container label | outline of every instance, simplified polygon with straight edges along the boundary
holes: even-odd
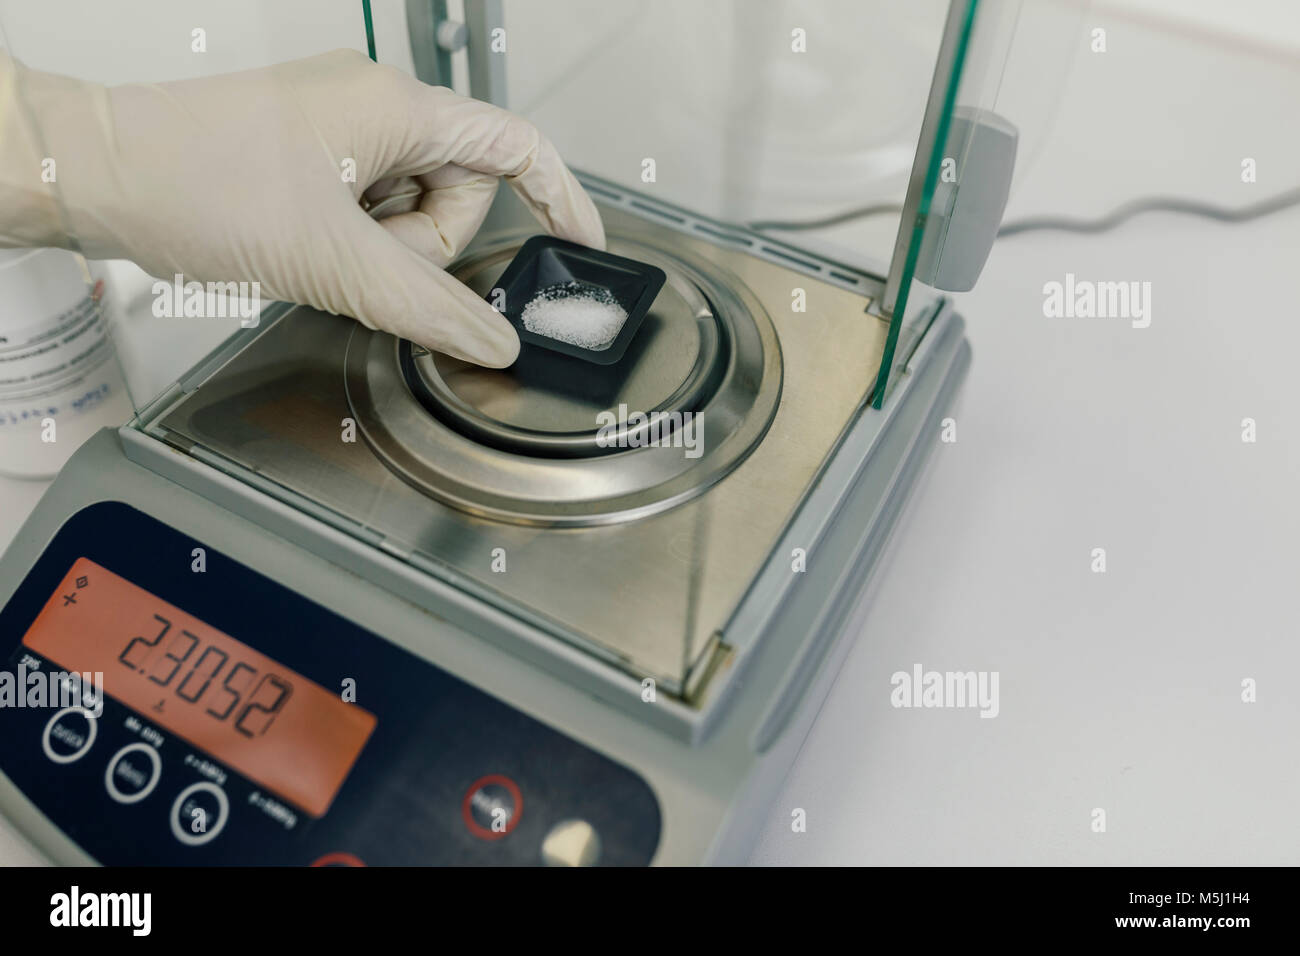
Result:
[[[101,375],[98,380],[87,381],[88,376],[114,357],[106,323],[94,298],[89,293],[51,322],[47,320],[25,328],[0,330],[0,425],[23,423],[70,411],[79,412],[102,401],[108,394],[107,376]]]

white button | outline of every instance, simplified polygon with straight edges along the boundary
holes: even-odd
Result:
[[[202,781],[191,785],[180,792],[173,804],[170,815],[170,823],[173,834],[181,843],[190,846],[200,846],[213,840],[222,830],[229,816],[229,804],[227,796],[221,788],[215,784],[207,781]],[[189,796],[201,792],[212,793],[217,803],[216,818],[204,832],[194,833],[182,827],[179,816],[184,803]]]
[[[156,750],[146,743],[136,742],[122,747],[109,761],[105,775],[105,785],[110,796],[116,801],[123,804],[132,804],[143,800],[153,791],[159,781],[161,773],[161,760]],[[149,778],[136,793],[124,793],[118,787],[114,777],[115,770],[123,757],[139,751],[147,755],[151,765]]]
[[[600,855],[601,843],[598,835],[592,826],[583,820],[566,820],[554,826],[544,840],[541,851],[544,863],[548,866],[584,867],[594,865]]]
[[[97,733],[97,720],[91,712],[84,707],[74,706],[65,708],[56,712],[47,724],[42,737],[42,746],[47,757],[55,763],[68,764],[76,761],[86,754],[93,744]],[[56,753],[52,746],[52,735],[60,721],[69,714],[77,714],[83,716],[87,723],[88,730],[84,739],[74,752],[66,754]],[[67,738],[61,737],[65,742]]]

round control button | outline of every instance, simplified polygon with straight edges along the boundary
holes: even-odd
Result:
[[[213,782],[201,781],[188,786],[179,793],[172,806],[170,814],[170,823],[173,834],[181,843],[190,846],[199,846],[210,842],[221,832],[229,816],[229,801],[223,790]]]
[[[105,786],[110,796],[116,801],[123,804],[132,804],[143,800],[156,788],[161,775],[161,760],[156,750],[146,743],[136,742],[123,747],[109,760],[105,775]]]
[[[361,859],[353,854],[339,851],[325,854],[312,863],[311,867],[365,867],[366,865]]]
[[[565,820],[555,825],[544,839],[541,850],[543,862],[548,866],[584,867],[594,865],[598,860],[601,849],[601,841],[594,828],[584,820]]]
[[[55,763],[69,764],[83,757],[93,745],[97,732],[97,719],[87,708],[74,706],[65,708],[55,713],[46,726],[42,738],[42,747],[47,757]]]
[[[522,815],[523,803],[522,793],[514,781],[502,775],[491,775],[480,778],[471,785],[462,802],[462,814],[469,831],[481,839],[496,840],[508,835],[517,825]]]

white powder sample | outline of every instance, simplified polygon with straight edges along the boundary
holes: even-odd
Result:
[[[528,302],[522,313],[523,326],[530,332],[590,350],[604,350],[613,342],[627,319],[627,313],[608,290],[571,281],[543,289]]]

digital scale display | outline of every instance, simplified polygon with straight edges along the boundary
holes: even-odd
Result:
[[[130,582],[85,557],[78,558],[22,639],[24,645],[68,671],[103,673],[105,693],[315,817],[325,814],[377,723],[376,716]]]

